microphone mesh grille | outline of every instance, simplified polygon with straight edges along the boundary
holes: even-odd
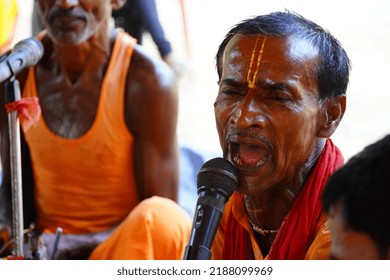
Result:
[[[217,157],[219,158],[214,158],[204,163],[198,173],[197,180],[197,184],[198,190],[202,187],[206,187],[210,188],[221,189],[230,197],[236,189],[238,184],[238,174],[236,169],[233,164],[229,161],[223,158]]]

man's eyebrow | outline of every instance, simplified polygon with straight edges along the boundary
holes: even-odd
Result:
[[[290,88],[284,83],[272,82],[268,82],[263,85],[267,86],[269,88],[277,90],[286,90]]]
[[[284,82],[279,82],[268,79],[267,80],[263,82],[259,82],[259,84],[258,86],[265,89],[288,92],[291,96],[293,96],[297,99],[303,99],[302,93],[297,89],[295,85],[292,85],[288,83]]]
[[[257,81],[256,84],[257,88],[276,90],[292,92],[290,93],[298,96],[297,97],[301,96],[300,95],[295,93],[294,92],[293,88],[292,88],[287,84],[283,82],[275,82],[270,80],[268,81]],[[246,87],[249,85],[245,82],[237,81],[236,79],[232,78],[226,78],[221,80],[219,84],[222,85],[236,87]]]

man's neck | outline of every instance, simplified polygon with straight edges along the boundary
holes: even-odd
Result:
[[[71,84],[75,84],[80,79],[82,75],[96,75],[101,76],[108,63],[111,51],[111,47],[112,33],[106,28],[100,28],[97,33],[81,44],[75,45],[64,45],[54,44],[54,55],[53,66],[58,74],[62,75],[64,79],[69,81]]]
[[[301,190],[302,186],[317,162],[325,146],[326,139],[320,138],[317,142],[311,154],[306,162],[296,173],[297,173],[286,181],[279,182],[264,192],[249,196],[248,195],[244,196],[245,206],[248,214],[252,221],[267,229],[275,229],[279,228],[282,222],[294,203]]]

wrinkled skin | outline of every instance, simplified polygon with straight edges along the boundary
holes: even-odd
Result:
[[[224,51],[222,74],[219,83],[219,90],[215,105],[215,117],[221,145],[225,157],[235,165],[239,173],[239,182],[238,191],[245,195],[245,201],[248,214],[253,221],[267,229],[278,229],[299,193],[305,178],[321,152],[326,138],[332,135],[345,110],[345,96],[322,101],[319,100],[318,86],[314,70],[319,59],[317,50],[304,41],[293,37],[283,38],[235,35],[231,40]],[[269,249],[274,236],[266,242]]]

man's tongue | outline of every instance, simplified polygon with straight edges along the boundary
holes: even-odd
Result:
[[[247,144],[242,144],[237,147],[235,152],[234,159],[238,164],[242,165],[251,166],[255,166],[259,165],[265,161],[266,157],[266,151],[258,146],[251,145]]]

